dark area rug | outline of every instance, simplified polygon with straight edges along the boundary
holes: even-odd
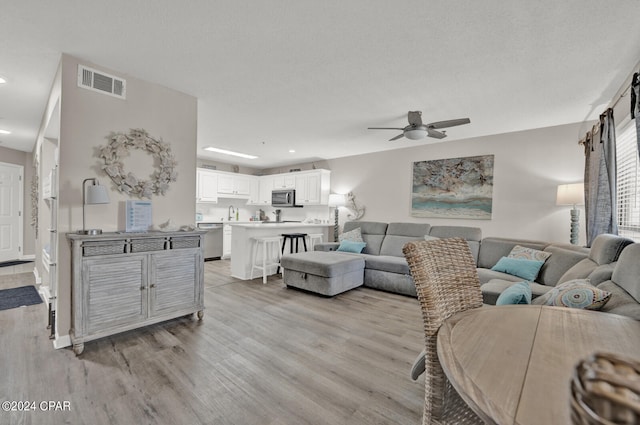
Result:
[[[0,310],[5,310],[23,306],[39,304],[43,302],[37,291],[33,285],[29,285],[15,288],[0,290]]]
[[[33,262],[33,260],[17,260],[19,261],[14,261],[0,262],[0,267],[5,267],[18,265],[28,263]]]

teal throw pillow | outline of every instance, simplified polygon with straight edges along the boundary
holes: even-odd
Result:
[[[358,242],[350,241],[345,239],[341,241],[339,246],[336,251],[348,252],[357,253],[361,253],[364,248],[367,244],[363,242]]]
[[[490,270],[507,273],[524,279],[530,281],[535,281],[535,280],[540,270],[545,261],[530,260],[514,258],[502,257]]]
[[[522,282],[519,282],[512,285],[501,293],[496,302],[496,305],[527,304],[531,304],[532,296],[532,292],[529,284],[526,280]]]

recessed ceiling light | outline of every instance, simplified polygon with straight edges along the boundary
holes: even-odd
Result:
[[[295,150],[291,149],[290,148],[289,153],[295,153]]]
[[[6,135],[11,134],[11,131],[7,131],[7,130],[0,129],[0,134],[4,134]]]
[[[236,156],[248,159],[254,159],[258,158],[257,156],[241,153],[223,149],[221,149],[213,147],[207,147],[203,150],[224,154],[229,155]]]
[[[4,78],[0,77],[0,84],[5,84],[7,82],[5,78],[4,80]]]

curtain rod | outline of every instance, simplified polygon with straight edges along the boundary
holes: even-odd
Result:
[[[633,77],[634,73],[631,78],[629,82],[626,86],[623,91],[611,105],[604,109],[603,114],[608,109],[614,109],[621,100],[630,94],[633,81]],[[597,134],[599,131],[599,125],[600,124],[596,123],[589,132],[593,135]],[[586,135],[578,140],[578,145],[584,145],[588,136]]]

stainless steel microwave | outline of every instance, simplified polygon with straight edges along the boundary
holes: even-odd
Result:
[[[296,207],[295,200],[295,190],[291,189],[289,190],[276,190],[272,191],[272,199],[271,205],[274,207]]]

